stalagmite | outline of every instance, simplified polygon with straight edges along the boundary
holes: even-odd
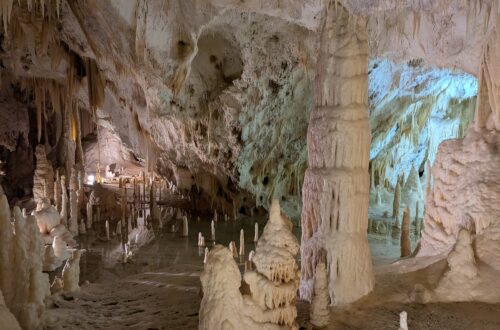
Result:
[[[0,184],[0,289],[3,293],[5,301],[8,307],[11,304],[15,289],[12,285],[13,277],[14,276],[12,266],[14,262],[14,248],[13,243],[14,237],[11,222],[11,214],[7,198]]]
[[[414,205],[419,202],[423,202],[423,198],[424,198],[419,176],[418,172],[415,167],[412,166],[410,173],[402,189],[401,194],[401,201],[403,205],[409,209],[410,218],[415,212]]]
[[[70,216],[68,228],[73,235],[73,236],[77,236],[79,231],[78,228],[79,225],[78,220],[78,213],[79,213],[77,193],[78,187],[77,175],[75,167],[73,168],[71,173],[69,185]]]
[[[448,268],[440,280],[435,290],[438,300],[443,301],[466,301],[474,299],[475,291],[476,286],[480,283],[478,267],[476,263],[476,258],[472,244],[473,244],[472,236],[468,230],[462,229],[458,235],[457,241],[453,249],[448,256],[447,260],[448,264]]]
[[[184,216],[183,219],[183,227],[182,236],[187,237],[188,235],[188,220],[186,216]]]
[[[398,223],[399,219],[400,212],[401,192],[401,178],[398,178],[395,188],[394,193],[393,205],[393,209],[392,216],[395,222]]]
[[[107,219],[105,223],[105,228],[106,238],[109,242],[110,239],[110,233],[109,226],[109,222]]]
[[[299,249],[298,241],[291,231],[290,221],[282,215],[278,200],[273,199],[270,209],[269,219],[257,244],[255,255],[251,258],[255,266],[255,271],[244,273],[244,279],[250,288],[251,298],[259,307],[263,313],[271,315],[267,322],[272,324],[283,325],[293,328],[297,327],[296,319],[297,313],[295,304],[300,275],[295,259]]]
[[[33,194],[35,202],[37,202],[44,197],[44,183],[48,184],[47,185],[47,197],[52,198],[54,195],[54,176],[53,167],[47,159],[46,155],[45,146],[38,144],[35,151],[36,163],[36,167],[33,179]]]
[[[244,236],[244,231],[242,228],[240,231],[240,244],[239,255],[244,256],[245,254],[245,250],[244,243],[245,245]]]
[[[45,308],[45,300],[49,293],[50,288],[48,274],[42,273],[43,269],[43,257],[44,251],[42,239],[34,217],[32,216],[25,217],[18,207],[14,207],[12,214],[13,214],[15,226],[14,247],[14,261],[13,274],[15,274],[11,284],[15,289],[14,299],[11,304],[10,308],[22,327],[26,329],[36,329],[42,325],[43,316]]]
[[[281,213],[278,201],[274,200],[271,206],[269,219],[257,244],[257,253],[250,252],[249,259],[245,264],[246,271],[244,275],[244,280],[248,286],[248,295],[241,295],[239,288],[241,284],[241,276],[231,250],[217,244],[210,252],[206,249],[205,267],[200,277],[203,290],[203,298],[200,306],[199,319],[199,329],[229,329],[239,327],[243,329],[252,330],[298,329],[298,325],[295,320],[297,313],[295,304],[299,278],[299,271],[295,259],[300,246],[291,231],[291,222]],[[255,266],[255,270],[251,271],[252,261]],[[234,242],[230,244],[235,252]]]
[[[55,206],[58,212],[62,211],[61,210],[61,197],[62,199],[61,192],[61,182],[59,172],[59,170],[56,170],[56,174],[55,175],[56,179],[54,183],[54,195],[53,199],[54,199]]]
[[[234,258],[237,258],[238,256],[238,251],[236,245],[237,244],[233,241],[232,240],[229,244],[229,249],[231,252]]]
[[[199,232],[198,235],[198,243],[197,243],[199,247],[204,246],[200,244],[202,244],[202,240],[203,236],[201,232]]]
[[[382,201],[381,196],[380,188],[377,188],[376,191],[376,205],[378,206],[382,205]]]
[[[65,176],[61,176],[61,189],[62,193],[61,206],[61,211],[60,215],[61,219],[61,224],[62,224],[67,227],[68,225],[68,199],[66,185],[66,180]]]
[[[254,231],[255,229],[254,234],[254,242],[258,242],[259,234],[259,230],[258,221],[257,223],[256,221],[254,227],[255,227]]]
[[[89,200],[89,202],[87,202],[86,209],[87,214],[86,223],[86,227],[87,229],[91,229],[92,227],[93,213],[93,209],[92,205]]]
[[[211,240],[214,241],[215,241],[215,224],[214,220],[212,220],[211,225]]]
[[[204,259],[203,263],[206,264],[208,259],[209,250],[208,247],[206,247],[204,253]]]
[[[400,241],[401,253],[401,257],[406,257],[410,255],[411,255],[411,251],[410,232],[409,234],[410,228],[410,220],[409,209],[407,208],[406,207],[403,213],[403,218],[401,232]]]
[[[77,249],[72,251],[72,255],[67,261],[63,269],[62,274],[62,278],[64,286],[64,292],[71,293],[79,291],[80,287],[79,288],[80,265],[80,259],[81,255],[84,250]]]
[[[307,135],[308,157],[308,167],[305,174],[302,191],[302,199],[303,203],[301,221],[302,235],[301,254],[302,272],[300,294],[303,299],[310,300],[313,292],[314,278],[314,271],[319,260],[319,250],[325,250],[327,255],[327,265],[329,277],[329,295],[333,305],[341,305],[353,302],[371,291],[374,283],[370,250],[367,238],[369,191],[370,180],[368,171],[371,134],[368,119],[368,39],[365,18],[352,15],[342,4],[335,1],[329,1],[326,6],[326,12],[321,26],[320,44],[316,66],[314,105],[311,112]]]
[[[407,317],[407,313],[408,312],[404,311],[400,313],[400,322],[399,329],[397,330],[408,330]]]
[[[330,312],[328,306],[329,306],[328,285],[327,277],[326,266],[324,262],[319,262],[316,267],[315,277],[314,282],[314,291],[311,303],[310,316],[310,323],[316,327],[325,327],[329,322]]]

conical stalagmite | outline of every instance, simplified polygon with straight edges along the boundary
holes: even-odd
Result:
[[[330,316],[329,305],[328,287],[326,267],[324,262],[319,262],[316,268],[314,283],[314,291],[311,303],[310,316],[310,323],[316,327],[324,327],[328,325]]]
[[[411,253],[410,229],[410,220],[409,209],[405,208],[403,215],[402,225],[401,232],[400,240],[401,252],[401,257],[406,257],[410,255]]]
[[[398,223],[398,221],[400,213],[401,191],[401,178],[398,178],[395,188],[394,192],[393,207],[392,216],[394,220]]]

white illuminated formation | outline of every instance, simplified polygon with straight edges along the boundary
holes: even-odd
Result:
[[[214,241],[215,241],[215,224],[214,220],[212,220],[211,225],[211,240]]]
[[[295,304],[299,278],[299,271],[295,259],[299,247],[297,239],[291,232],[291,223],[281,213],[278,201],[274,199],[270,209],[269,220],[257,245],[255,257],[252,252],[252,259],[255,266],[255,271],[249,271],[244,274],[244,281],[248,284],[250,294],[242,296],[239,290],[241,283],[241,275],[233,257],[233,252],[223,246],[217,245],[208,253],[203,271],[200,278],[202,283],[203,297],[200,308],[199,329],[229,329],[239,327],[250,330],[265,329],[299,329],[295,319],[297,315]]]
[[[2,188],[0,186],[0,290],[3,294],[5,304],[15,317],[23,329],[36,329],[42,327],[46,301],[50,296],[50,288],[48,274],[42,273],[44,251],[42,238],[34,217],[24,215],[18,207],[14,207],[11,215],[7,200]],[[10,325],[7,323],[2,323],[2,328]],[[13,227],[10,221],[13,220]]]
[[[239,255],[244,256],[245,254],[245,249],[244,245],[245,245],[244,235],[244,231],[242,228],[240,231],[240,244]]]

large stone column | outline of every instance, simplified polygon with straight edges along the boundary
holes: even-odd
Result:
[[[308,168],[306,172],[303,187],[301,266],[302,278],[300,293],[302,298],[310,300],[313,289],[314,272],[319,261],[326,257],[328,271],[329,293],[333,305],[343,305],[354,301],[372,291],[374,281],[370,251],[367,239],[369,188],[370,181],[368,168],[371,133],[368,120],[368,48],[366,22],[364,18],[353,16],[339,3],[330,0],[326,10],[320,37],[320,47],[316,71],[314,103],[308,130]]]

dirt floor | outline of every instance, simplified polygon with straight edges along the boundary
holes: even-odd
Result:
[[[82,281],[89,280],[90,284],[83,285],[79,293],[71,297],[61,297],[55,301],[55,306],[47,312],[47,329],[197,329],[199,305],[201,301],[199,275],[202,270],[203,251],[196,246],[196,240],[199,230],[209,237],[210,222],[206,219],[200,222],[190,222],[190,233],[188,238],[181,237],[176,233],[161,232],[157,234],[154,241],[141,248],[132,262],[125,264],[110,261],[119,243],[87,242],[88,256],[81,261]],[[409,297],[415,283],[431,286],[447,264],[440,262],[429,266],[426,272],[398,274],[387,270],[387,262],[393,254],[385,255],[384,262],[378,262],[376,268],[376,287],[371,294],[350,306],[332,309],[330,329],[398,329],[400,311],[407,311],[409,329],[500,329],[500,304],[472,303],[441,303],[423,304],[411,303]],[[240,228],[244,228],[249,242],[253,234],[253,220],[217,224],[218,242],[227,245],[232,240],[238,240]],[[309,303],[298,301],[298,320],[302,329],[312,329],[307,322]],[[374,240],[394,250],[393,243]],[[246,243],[246,252],[254,249],[253,243]],[[264,219],[259,224],[263,229]]]

